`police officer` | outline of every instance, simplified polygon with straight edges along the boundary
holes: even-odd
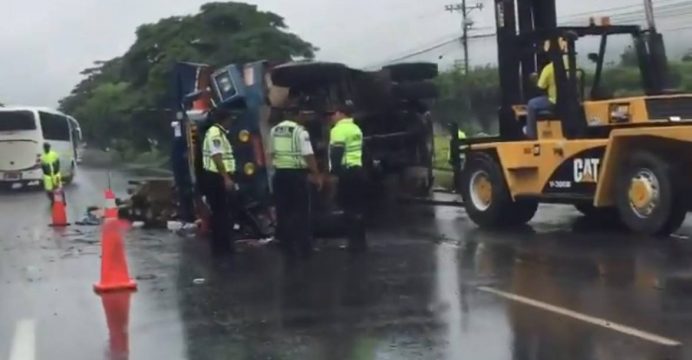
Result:
[[[230,193],[237,189],[234,179],[236,167],[232,146],[228,138],[228,129],[231,125],[232,115],[229,110],[218,108],[211,114],[213,125],[206,131],[202,147],[203,177],[203,191],[211,210],[212,249],[215,254],[232,253],[234,249],[231,241],[230,226],[231,222],[230,215]]]
[[[361,130],[352,117],[353,113],[353,103],[349,99],[329,113],[333,126],[330,133],[330,161],[332,173],[338,177],[338,197],[340,204],[343,209],[347,224],[350,250],[356,252],[365,251],[366,245],[364,220],[365,202],[365,175],[362,167],[363,137]]]
[[[43,183],[45,191],[49,199],[51,206],[54,204],[54,191],[60,188],[62,185],[61,180],[59,154],[55,151],[51,149],[51,145],[48,143],[44,143],[43,146],[44,151],[40,158],[43,174]]]
[[[299,115],[296,102],[292,100],[286,112],[287,118],[272,128],[270,134],[272,148],[271,153],[274,168],[273,185],[277,215],[277,236],[281,242],[282,249],[290,256],[299,254],[303,257],[308,257],[312,251],[312,235],[310,205],[310,189],[309,182],[314,183],[320,190],[322,182],[308,132],[303,126],[307,118],[304,113]]]

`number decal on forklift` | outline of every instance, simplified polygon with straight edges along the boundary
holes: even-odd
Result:
[[[599,158],[578,158],[573,160],[574,177],[574,181],[578,183],[596,183],[598,179],[598,176],[600,160]]]
[[[550,181],[549,184],[551,188],[562,188],[562,189],[566,188],[570,188],[572,187],[572,183],[569,181]]]

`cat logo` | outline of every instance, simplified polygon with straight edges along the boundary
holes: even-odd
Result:
[[[599,158],[578,158],[573,161],[574,167],[574,181],[578,183],[596,183],[598,180],[598,175],[600,160]]]

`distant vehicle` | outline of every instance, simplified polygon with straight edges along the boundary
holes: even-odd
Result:
[[[60,156],[61,174],[65,184],[70,183],[76,175],[77,164],[80,158],[79,149],[82,134],[78,121],[72,117],[52,109],[33,107],[1,107],[0,112],[0,184],[15,189],[26,187],[36,187],[41,185],[42,173],[40,160],[43,143],[50,143],[52,147]]]

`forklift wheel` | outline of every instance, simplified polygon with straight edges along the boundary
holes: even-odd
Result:
[[[495,227],[507,224],[506,217],[511,210],[513,203],[510,196],[499,165],[491,156],[483,153],[475,154],[469,158],[465,167],[462,177],[461,188],[461,192],[466,210],[471,220],[482,227]]]
[[[513,203],[511,207],[511,212],[506,215],[506,219],[512,225],[523,225],[530,221],[535,215],[537,211],[538,207],[538,200],[520,199]]]
[[[618,176],[616,182],[616,205],[623,222],[633,231],[649,235],[666,236],[680,227],[686,215],[686,207],[684,191],[678,169],[660,156],[647,151],[642,151],[633,154]]]

